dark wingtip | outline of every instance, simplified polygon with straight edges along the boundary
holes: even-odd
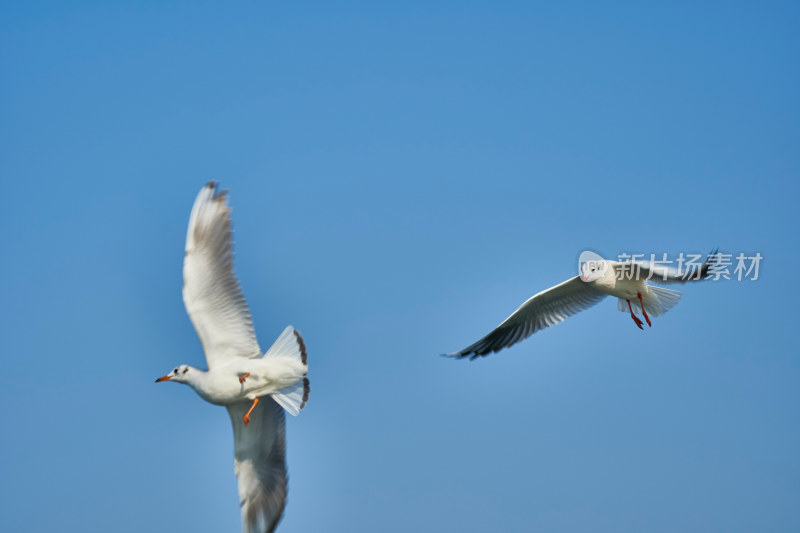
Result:
[[[228,189],[219,190],[219,182],[215,180],[211,180],[206,183],[205,187],[213,192],[212,199],[220,201],[225,199],[229,193]]]
[[[719,251],[719,247],[715,247],[707,256],[703,264],[700,269],[700,273],[697,279],[705,279],[707,275],[709,269],[711,265],[719,262],[719,257],[718,255]]]

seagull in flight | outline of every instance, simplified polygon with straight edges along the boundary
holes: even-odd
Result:
[[[538,331],[558,323],[598,303],[608,295],[618,297],[618,310],[629,313],[638,328],[643,330],[643,322],[635,313],[642,314],[649,327],[653,325],[650,316],[661,316],[677,304],[681,297],[681,292],[649,284],[648,280],[662,285],[677,284],[706,279],[709,271],[717,262],[718,255],[716,250],[709,254],[702,265],[697,265],[683,272],[665,266],[643,261],[610,261],[590,252],[592,259],[581,263],[579,275],[535,295],[522,304],[516,311],[486,336],[461,351],[445,354],[451,357],[473,359],[493,353],[522,341]]]
[[[287,490],[287,473],[285,457],[285,411],[296,416],[305,406],[309,393],[307,354],[303,337],[289,325],[266,352],[262,353],[256,338],[249,309],[234,273],[231,216],[226,191],[218,192],[216,182],[208,182],[199,193],[191,211],[185,248],[183,298],[189,316],[202,343],[208,367],[208,371],[182,364],[155,382],[171,381],[190,385],[205,401],[226,407],[232,421],[234,437],[234,468],[238,481],[243,533],[273,532],[283,513]]]

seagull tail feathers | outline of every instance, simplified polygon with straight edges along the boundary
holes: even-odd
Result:
[[[291,415],[297,416],[307,403],[310,391],[310,383],[308,378],[304,377],[302,380],[271,395],[273,399]]]
[[[292,358],[302,363],[305,368],[305,372],[302,378],[295,383],[272,394],[272,398],[291,415],[297,416],[307,403],[310,391],[310,382],[306,376],[308,369],[307,355],[305,343],[300,333],[289,325],[281,334],[263,356],[265,358]]]
[[[647,313],[652,316],[661,316],[674,307],[681,300],[682,292],[648,284],[647,286],[648,292],[643,297],[644,302]],[[618,299],[618,309],[623,312],[628,313],[629,311],[627,300],[623,299]],[[640,303],[636,300],[631,300],[631,305],[634,312],[638,313],[642,312]]]
[[[305,343],[300,333],[291,326],[287,326],[281,334],[263,356],[264,358],[277,357],[286,357],[293,358],[298,360],[307,367],[307,355]]]

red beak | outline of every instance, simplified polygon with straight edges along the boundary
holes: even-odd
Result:
[[[171,378],[171,377],[167,375],[168,376],[162,376],[155,380],[156,383],[168,380],[172,379]]]

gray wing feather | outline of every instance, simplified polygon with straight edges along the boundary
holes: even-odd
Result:
[[[621,275],[631,279],[644,280],[661,285],[682,284],[691,281],[700,281],[705,280],[710,268],[716,264],[719,260],[718,251],[715,250],[708,254],[702,265],[695,265],[685,271],[678,270],[665,266],[642,261],[615,263],[615,269],[623,271]]]
[[[288,479],[285,457],[286,448],[285,437],[285,413],[270,397],[264,397],[252,412],[249,425],[245,426],[242,418],[249,408],[249,402],[235,404],[228,407],[234,431],[234,463],[239,489],[243,533],[272,533],[281,519],[285,505]]]
[[[492,353],[513,345],[540,330],[558,323],[573,315],[594,305],[607,296],[583,281],[577,276],[537,294],[529,299],[495,329],[477,342],[458,352],[446,355],[459,358],[469,357],[472,359]]]

